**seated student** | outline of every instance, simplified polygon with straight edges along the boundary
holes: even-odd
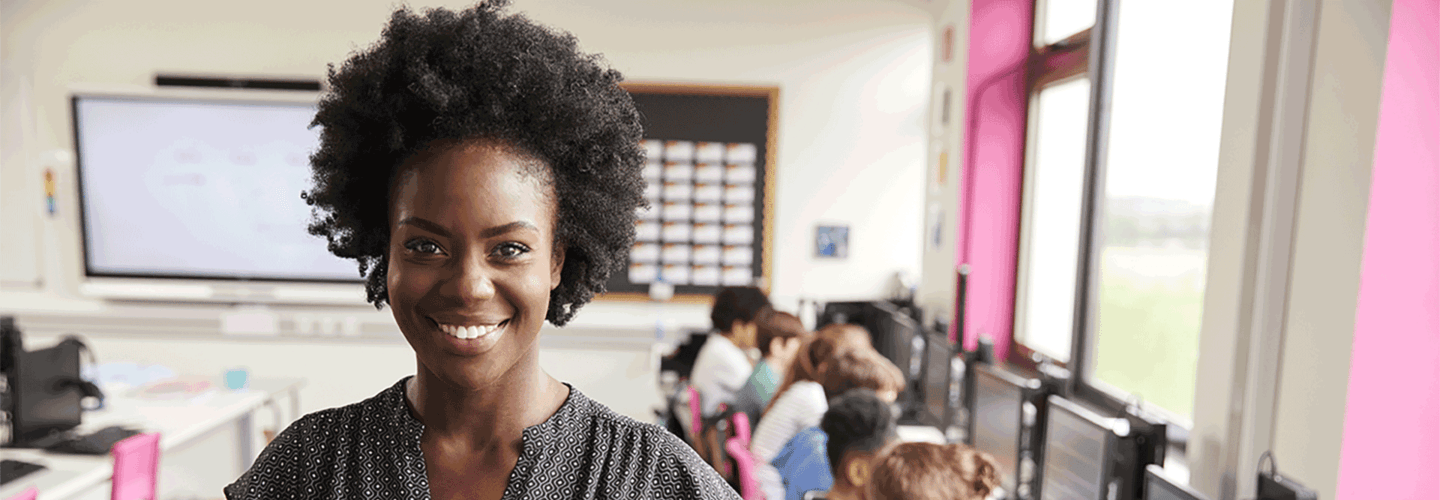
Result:
[[[943,445],[919,442],[897,444],[875,458],[866,491],[866,499],[871,500],[903,499],[908,500],[983,500],[998,486],[1000,481],[995,463],[991,457],[962,444]]]
[[[882,449],[896,440],[896,417],[889,403],[869,389],[859,388],[848,391],[832,401],[819,426],[805,429],[790,442],[775,461],[786,485],[786,500],[820,499],[841,500],[861,499],[870,474],[870,462]]]
[[[770,305],[768,298],[759,289],[752,287],[724,287],[716,294],[711,315],[714,332],[710,334],[697,356],[691,372],[690,383],[701,395],[701,412],[707,415],[714,414],[721,403],[733,404],[736,395],[754,369],[744,350],[754,346],[756,330],[755,319],[759,312]]]
[[[784,496],[783,482],[778,471],[771,463],[784,445],[805,428],[817,426],[828,407],[827,399],[853,387],[867,387],[881,394],[888,394],[892,400],[904,384],[898,368],[871,348],[864,329],[850,324],[823,328],[804,348],[793,365],[793,375],[763,415],[754,433],[751,450],[757,463],[756,476],[767,498],[778,499]]]
[[[737,395],[733,409],[747,413],[752,424],[758,423],[762,410],[769,404],[803,343],[811,334],[804,327],[799,318],[791,314],[767,308],[758,315],[756,321],[756,342],[762,357]]]

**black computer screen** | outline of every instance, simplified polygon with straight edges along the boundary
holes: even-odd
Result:
[[[1041,500],[1098,500],[1106,498],[1106,464],[1113,431],[1102,417],[1058,396],[1050,396],[1041,491]]]
[[[927,335],[925,351],[923,385],[924,409],[926,414],[925,423],[944,428],[951,378],[952,362],[955,358],[954,348],[944,333],[936,334]]]
[[[1022,392],[1021,387],[985,370],[975,370],[975,411],[971,414],[975,424],[974,444],[977,449],[994,457],[1002,477],[1002,487],[1008,492],[1015,492]]]
[[[75,387],[63,383],[68,380],[79,380],[79,344],[63,342],[50,348],[17,353],[16,359],[18,386],[15,390],[15,403],[14,422],[17,442],[42,437],[50,432],[68,430],[81,424],[81,391]]]
[[[911,371],[912,355],[920,353],[914,353],[912,344],[919,332],[918,324],[896,306],[887,302],[878,301],[868,303],[865,315],[865,324],[871,335],[873,345],[877,351],[896,365],[906,375],[907,386],[914,381]]]
[[[1145,477],[1145,495],[1144,500],[1207,500],[1204,496],[1185,485],[1173,480],[1163,473],[1163,468],[1157,465],[1151,465],[1146,468]]]

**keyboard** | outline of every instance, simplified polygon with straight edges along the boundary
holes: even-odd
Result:
[[[44,448],[48,451],[58,453],[98,455],[108,454],[115,443],[139,433],[138,431],[118,426],[110,426],[95,431],[87,435],[77,435],[69,437]]]
[[[0,461],[0,485],[11,482],[31,473],[46,469],[46,467],[41,465],[22,461],[5,459]]]

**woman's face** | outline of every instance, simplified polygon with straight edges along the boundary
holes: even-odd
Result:
[[[554,203],[552,190],[542,178],[544,166],[495,142],[451,142],[433,146],[406,161],[392,187],[388,260],[388,299],[398,325],[424,367],[450,383],[473,388],[491,383],[533,352],[548,306],[550,292],[559,284],[564,252],[553,248]]]

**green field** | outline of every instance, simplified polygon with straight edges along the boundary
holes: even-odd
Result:
[[[1134,394],[1187,420],[1192,419],[1198,351],[1198,340],[1203,302],[1206,253],[1202,250],[1175,248],[1112,248],[1106,248],[1103,255],[1094,345],[1095,356],[1091,376],[1124,392]]]

